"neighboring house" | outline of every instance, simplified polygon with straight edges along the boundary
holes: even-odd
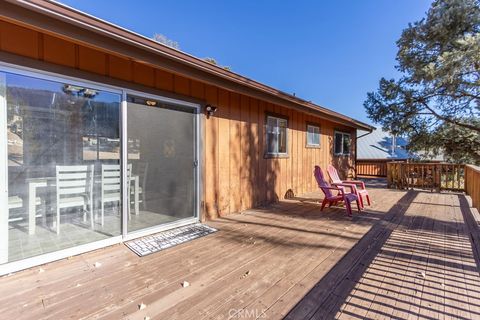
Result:
[[[61,4],[44,1],[26,2],[2,1],[0,16],[0,120],[0,172],[0,275],[10,272],[174,227],[214,218],[276,201],[285,197],[317,190],[313,175],[314,165],[335,164],[345,177],[354,173],[356,130],[372,130],[370,126],[344,115],[290,95]]]
[[[405,160],[413,157],[412,154],[407,151],[406,148],[408,142],[406,138],[396,136],[396,137],[378,128],[370,133],[363,131],[358,131],[357,134],[358,137],[357,142],[357,160]]]
[[[408,139],[400,136],[396,136],[384,131],[380,127],[371,132],[359,130],[357,132],[357,146],[356,175],[375,176],[386,176],[387,172],[386,163],[390,161],[403,161],[411,159],[418,160],[423,159],[427,159],[431,161],[443,161],[443,156],[429,156],[424,152],[409,152],[406,148],[408,143]]]

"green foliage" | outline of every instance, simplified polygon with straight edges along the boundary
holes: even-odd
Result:
[[[398,69],[403,75],[399,80],[381,78],[377,91],[368,93],[364,105],[370,119],[382,125],[383,129],[393,133],[407,135],[410,139],[409,149],[414,150],[429,149],[444,153],[449,160],[457,162],[462,161],[480,163],[480,49],[480,6],[477,0],[438,0],[433,2],[425,18],[408,26],[397,41],[398,51],[397,55]]]
[[[480,135],[475,131],[445,122],[431,130],[421,130],[415,131],[410,134],[410,144],[408,147],[409,151],[424,153],[427,155],[435,156],[441,154],[445,156],[447,161],[462,163],[467,163],[480,164]],[[463,119],[463,121],[472,123],[478,126],[480,123],[479,119]]]

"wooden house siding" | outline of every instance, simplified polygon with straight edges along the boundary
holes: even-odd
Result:
[[[202,217],[209,219],[254,207],[315,190],[316,186],[312,172],[315,164],[324,168],[331,163],[335,164],[345,177],[353,175],[355,152],[355,129],[309,114],[219,87],[188,78],[179,74],[175,74],[129,58],[100,50],[66,39],[0,20],[0,50],[9,53],[106,77],[120,80],[184,97],[192,98],[207,104],[218,106],[218,110],[213,117],[203,119],[203,188]],[[264,158],[265,134],[265,115],[268,111],[288,118],[288,158]],[[350,156],[338,157],[333,155],[333,138],[334,130],[341,130],[351,133],[352,140]],[[318,123],[321,129],[321,142],[319,148],[306,148],[306,123]]]

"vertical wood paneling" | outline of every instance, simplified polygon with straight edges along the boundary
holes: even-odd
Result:
[[[229,122],[230,126],[229,133],[229,149],[230,155],[229,159],[230,165],[230,184],[229,186],[230,212],[237,212],[240,210],[241,194],[243,191],[240,184],[240,171],[243,164],[241,161],[241,142],[240,119],[240,95],[236,93],[230,92],[230,113]]]
[[[297,195],[302,193],[301,192],[302,178],[303,173],[301,171],[302,166],[301,163],[301,139],[301,132],[300,122],[301,124],[300,114],[298,111],[294,111],[295,113],[295,119],[297,131],[296,138],[296,151],[294,156],[296,179],[297,180],[295,192]]]
[[[147,86],[152,87],[156,86],[155,85],[155,70],[151,67],[144,64],[136,63],[133,64],[134,69],[133,74],[134,82]]]
[[[86,71],[103,75],[107,74],[105,59],[106,55],[103,52],[83,46],[78,46],[78,52],[79,68]]]
[[[281,175],[284,176],[284,182],[280,196],[283,200],[287,195],[288,191],[291,187],[291,175],[290,160],[292,156],[291,137],[291,116],[288,108],[282,108],[281,114],[285,116],[289,119],[288,122],[288,132],[289,132],[287,140],[287,152],[289,153],[289,157],[285,158],[283,162],[283,165],[281,170],[282,174],[284,172],[286,173]]]
[[[168,91],[174,91],[174,85],[173,74],[160,69],[156,69],[156,87],[161,90]]]
[[[259,160],[258,165],[258,180],[257,178],[259,200],[262,205],[267,201],[266,190],[267,189],[266,182],[266,172],[267,162],[264,158],[265,146],[265,117],[266,103],[263,101],[259,101],[258,124],[259,134],[258,138],[259,142],[258,146],[259,150],[258,155]]]
[[[280,164],[278,158],[266,158],[267,165],[266,180],[267,190],[267,199],[266,197],[267,202],[277,201],[279,197],[281,181],[280,180],[279,170]],[[276,112],[275,106],[271,103],[267,103],[266,108],[267,112],[272,113]]]
[[[295,196],[296,195],[298,194],[298,171],[297,173],[298,166],[297,162],[298,146],[298,125],[297,112],[294,110],[292,110],[292,120],[291,118],[292,126],[292,133],[291,137],[292,143],[292,155],[291,159],[292,173],[292,190]]]
[[[216,114],[204,121],[204,185],[205,214],[209,219],[281,199],[287,194],[299,195],[317,188],[313,176],[313,165],[319,165],[324,168],[328,163],[353,165],[354,149],[350,159],[343,160],[332,156],[334,128],[342,128],[326,120],[317,118],[307,114],[219,88],[122,57],[90,48],[85,46],[4,22],[0,22],[0,48],[5,51],[28,57],[104,75],[173,93],[202,100],[218,107]],[[267,111],[288,117],[288,158],[265,158],[265,117]],[[319,123],[321,128],[321,148],[306,148],[306,121]],[[343,128],[346,132],[352,129]]]
[[[120,57],[112,55],[109,55],[108,74],[110,77],[120,79],[120,80],[131,81],[133,80],[133,64],[130,60]]]
[[[305,169],[305,174],[307,178],[307,182],[306,186],[307,190],[312,190],[312,180],[313,178],[311,174],[307,173],[313,170],[312,169],[314,161],[314,154],[313,149],[309,148],[306,148],[307,156],[307,165]],[[312,122],[312,118],[310,115],[306,115],[306,121],[311,122]],[[303,137],[304,142],[303,142],[305,146],[305,136]],[[306,125],[303,126],[306,128]]]
[[[251,133],[249,125],[250,121],[250,113],[249,98],[244,95],[240,95],[240,102],[240,157],[238,165],[240,176],[240,188],[241,192],[240,197],[240,210],[244,210],[252,207],[252,187],[250,184],[250,177],[252,173],[252,165],[251,150],[250,137]]]
[[[218,176],[219,180],[218,187],[218,200],[219,212],[221,215],[230,213],[230,122],[229,124],[230,113],[229,92],[219,88],[219,93],[218,110],[215,116],[218,118],[218,162]],[[238,194],[237,190],[236,194]]]
[[[48,35],[44,35],[43,40],[44,41],[43,52],[44,59],[45,61],[74,68],[75,66],[75,46],[73,43],[54,37]]]
[[[260,199],[259,195],[258,174],[259,169],[258,164],[261,160],[260,159],[259,134],[259,122],[260,116],[258,106],[258,99],[249,98],[250,110],[249,134],[250,142],[250,154],[249,154],[251,166],[250,179],[250,183],[252,195],[252,206],[254,207],[259,205],[259,201]]]
[[[190,82],[190,86],[191,96],[195,98],[203,100],[205,97],[205,87],[203,83],[197,81],[191,80]],[[216,103],[212,104],[215,105]]]
[[[212,117],[205,120],[205,140],[203,148],[205,163],[204,165],[205,169],[203,176],[205,188],[204,189],[204,194],[206,215],[211,219],[217,218],[219,213],[217,204],[219,196],[218,192],[219,188],[219,174],[218,169],[219,165],[218,160],[218,127],[219,117]],[[207,103],[214,105],[218,105],[218,92],[216,87],[207,85],[205,89],[205,96]]]
[[[0,28],[1,50],[7,51],[16,54],[36,59],[40,58],[39,57],[38,52],[39,46],[38,39],[38,34],[36,31],[32,30],[26,28],[2,21],[0,21]]]
[[[297,160],[298,164],[299,186],[299,192],[300,194],[305,192],[305,178],[306,180],[304,169],[305,154],[304,153],[305,150],[304,145],[304,125],[305,121],[303,113],[298,112],[297,114],[298,118],[298,129],[299,127],[298,136],[298,153]]]
[[[190,95],[190,86],[189,79],[182,76],[176,75],[175,74],[173,78],[174,82],[174,92],[179,94],[187,96]]]

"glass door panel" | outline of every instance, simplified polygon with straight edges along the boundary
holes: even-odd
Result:
[[[195,218],[196,206],[196,116],[194,108],[181,106],[135,96],[127,96],[128,172],[129,205],[128,232],[144,229],[187,218]]]
[[[44,79],[40,76],[1,72],[4,107],[6,112],[5,127],[7,132],[8,176],[8,209],[1,208],[2,221],[0,233],[8,235],[7,243],[0,243],[5,253],[0,263],[15,261],[120,235],[121,228],[120,197],[112,195],[107,201],[104,192],[104,177],[101,170],[104,165],[120,167],[120,139],[119,122],[121,94],[92,88],[67,81]],[[119,183],[116,191],[120,193]]]

